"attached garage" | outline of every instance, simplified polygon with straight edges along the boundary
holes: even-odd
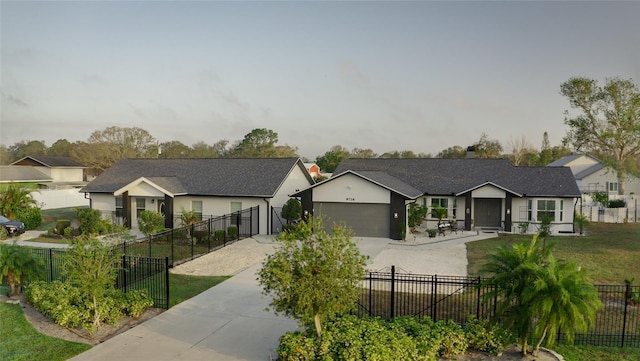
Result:
[[[390,224],[389,220],[390,214],[390,204],[351,203],[343,203],[313,202],[313,208],[316,214],[321,213],[325,218],[325,225],[327,232],[334,223],[343,223],[350,227],[357,236],[366,237],[377,237],[388,238],[390,234]]]

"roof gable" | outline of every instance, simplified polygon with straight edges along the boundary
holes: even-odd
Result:
[[[56,167],[79,168],[87,168],[80,163],[75,161],[69,157],[59,156],[54,156],[38,155],[36,156],[27,156],[20,159],[10,164],[12,165],[27,166],[42,166],[52,168]]]
[[[52,178],[37,168],[20,166],[8,165],[10,166],[0,166],[0,182],[6,183],[9,182],[52,182],[54,178]]]
[[[304,168],[301,161],[296,158],[183,158],[179,159],[124,159],[115,164],[81,190],[90,193],[113,193],[120,190],[127,185],[141,178],[169,191],[184,194],[207,196],[243,196],[270,197],[275,194],[295,166]],[[305,170],[310,185],[314,182]]]

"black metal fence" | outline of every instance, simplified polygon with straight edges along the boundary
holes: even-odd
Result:
[[[155,234],[148,238],[141,238],[134,241],[128,241],[120,243],[114,248],[121,254],[135,256],[160,257],[167,257],[171,267],[209,253],[227,245],[242,239],[247,238],[259,233],[259,206],[225,215],[208,219],[185,227],[177,228]]]
[[[467,277],[405,274],[395,272],[395,267],[391,267],[391,272],[370,272],[362,282],[360,298],[357,303],[356,314],[382,317],[388,319],[409,314],[419,318],[428,317],[435,321],[452,319],[463,325],[472,316],[482,319],[492,319],[496,317],[497,300],[493,297],[484,296],[495,288],[491,285],[486,283],[487,279]],[[604,307],[597,313],[595,325],[585,333],[576,334],[575,344],[582,345],[626,347],[640,347],[640,286],[622,285],[596,285]],[[558,342],[566,341],[566,335],[559,331]]]
[[[118,271],[116,280],[115,287],[126,293],[130,290],[146,290],[148,294],[154,301],[154,307],[168,309],[169,307],[169,267],[168,258],[139,257],[133,256],[121,255],[118,267]],[[46,271],[45,281],[50,282],[57,280],[63,280],[62,270],[66,249],[58,249],[29,247],[32,253],[44,263]]]

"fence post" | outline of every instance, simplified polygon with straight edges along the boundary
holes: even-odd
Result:
[[[169,298],[170,296],[169,277],[169,262],[168,257],[165,257],[165,281],[166,301],[166,309],[170,309],[170,302]]]
[[[51,283],[54,279],[53,278],[53,252],[51,248],[49,248],[49,256],[50,274],[50,281]]]
[[[481,295],[481,278],[482,277],[478,276],[478,283],[477,300],[476,319],[480,320],[480,313]]]
[[[127,272],[126,255],[122,255],[121,257],[122,269],[122,274],[124,289],[123,293],[127,293],[127,288],[128,284],[127,279]]]
[[[391,289],[390,298],[391,296],[390,303],[390,319],[394,319],[395,299],[395,265],[391,265]]]
[[[626,283],[625,292],[625,301],[623,319],[622,332],[621,343],[620,347],[624,347],[625,339],[626,335],[628,308],[629,303],[631,299],[631,285],[630,283]]]
[[[431,300],[431,320],[435,322],[437,321],[436,318],[436,314],[437,314],[436,310],[437,304],[436,300],[437,296],[437,275],[433,275],[435,276],[432,276],[432,280],[431,285],[432,285]]]

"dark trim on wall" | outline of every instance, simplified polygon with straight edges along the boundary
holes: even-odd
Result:
[[[465,216],[464,220],[465,220],[464,224],[465,230],[470,231],[472,226],[471,209],[472,211],[472,197],[471,192],[467,192],[465,195],[465,205],[464,216]]]
[[[131,227],[131,221],[132,217],[131,210],[131,199],[130,199],[128,191],[127,191],[122,194],[123,200],[123,206],[124,222],[124,226],[130,229]]]
[[[512,198],[513,198],[512,194],[507,192],[505,202],[505,214],[504,231],[507,232],[511,232],[512,224],[512,215],[513,211],[512,206]]]
[[[405,198],[397,194],[398,193],[391,192],[390,207],[390,233],[389,238],[396,240],[402,240],[403,229],[406,228],[406,222],[407,209],[405,203]],[[406,234],[406,229],[405,230],[405,236]]]

